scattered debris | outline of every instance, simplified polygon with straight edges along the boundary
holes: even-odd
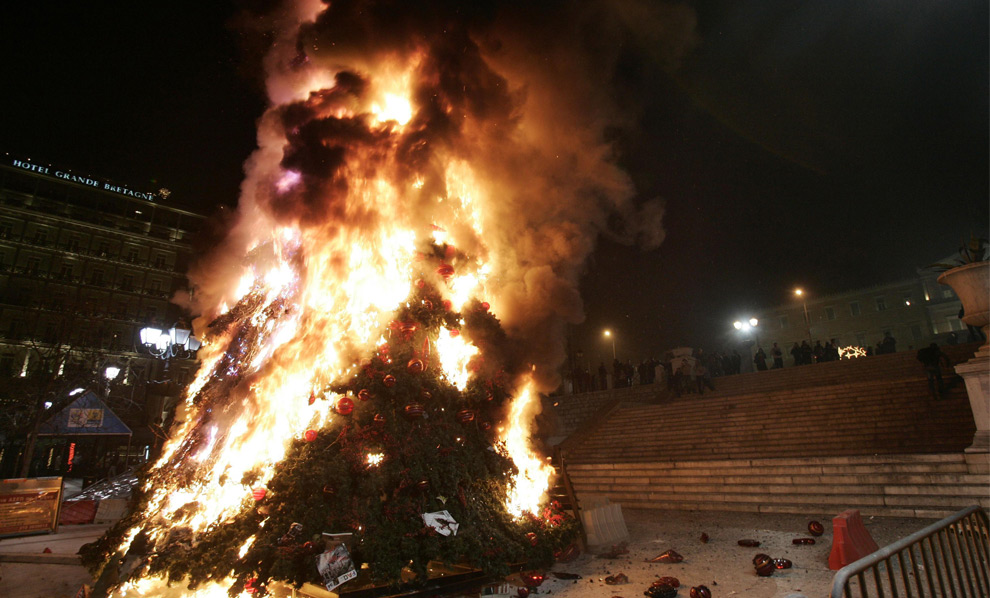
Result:
[[[708,534],[703,532],[700,537],[700,541],[704,544],[708,543],[710,538]]]
[[[598,555],[598,558],[613,559],[619,558],[621,556],[629,553],[627,548],[627,544],[623,542],[617,545],[613,545],[610,550],[607,551]]]
[[[759,547],[761,543],[759,541],[752,539],[741,539],[736,543],[740,546],[745,547]]]
[[[553,571],[550,574],[559,579],[566,580],[573,580],[582,579],[582,576],[574,573]]]
[[[676,598],[677,594],[677,589],[672,586],[664,584],[652,586],[645,591],[643,594],[649,598]]]
[[[659,578],[652,583],[653,586],[660,585],[669,585],[676,588],[680,586],[680,582],[677,578],[669,576],[665,576]]]
[[[817,541],[813,538],[796,538],[791,541],[795,545],[814,545]]]
[[[606,577],[604,581],[608,585],[621,585],[629,583],[629,579],[625,574],[621,572],[615,575]]]
[[[700,585],[691,588],[689,594],[691,598],[711,598],[712,595],[710,589],[706,586]]]
[[[651,559],[647,559],[647,562],[660,563],[679,563],[683,561],[684,557],[672,549],[670,549]]]

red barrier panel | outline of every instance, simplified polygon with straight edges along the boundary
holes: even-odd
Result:
[[[833,518],[833,543],[831,552],[829,556],[829,566],[831,570],[837,570],[878,550],[879,547],[865,527],[858,510],[852,509],[843,512]]]
[[[78,500],[80,501],[63,502],[59,519],[60,525],[84,524],[93,523],[97,511],[98,501],[94,500]]]

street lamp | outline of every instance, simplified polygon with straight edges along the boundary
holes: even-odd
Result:
[[[145,327],[140,330],[140,342],[153,356],[163,359],[167,359],[178,356],[188,357],[201,347],[201,342],[191,334],[190,330],[176,327],[172,327],[166,331],[153,327]]]
[[[614,335],[612,333],[609,329],[605,329],[603,333],[604,337],[611,339],[612,346],[613,352],[613,361],[617,358],[616,356],[615,341]]]
[[[809,345],[812,341],[812,337],[810,329],[810,318],[808,312],[806,300],[803,289],[797,287],[794,292],[795,296],[801,298],[802,302],[804,316],[809,343]]]
[[[104,373],[104,377],[106,381],[105,390],[105,394],[108,398],[110,394],[110,388],[111,382],[117,378],[121,371],[119,367],[112,365],[110,365],[105,368]]]
[[[759,346],[758,333],[757,335],[756,329],[758,325],[758,318],[752,317],[744,321],[735,321],[733,325],[735,329],[743,333],[747,333],[751,331],[754,337],[757,346]]]

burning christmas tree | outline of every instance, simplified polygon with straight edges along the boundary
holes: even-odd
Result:
[[[563,60],[553,70],[528,68],[547,16],[535,10],[524,23],[481,3],[305,2],[291,5],[273,16],[267,92],[273,104],[259,123],[259,148],[249,161],[240,204],[222,243],[189,273],[197,294],[184,300],[196,312],[202,364],[162,455],[142,480],[134,511],[88,551],[91,564],[121,573],[115,595],[251,595],[271,589],[270,581],[335,585],[349,576],[351,562],[373,582],[423,581],[431,562],[465,564],[498,574],[512,562],[544,567],[575,539],[575,527],[545,497],[552,469],[532,448],[532,423],[541,393],[557,387],[563,324],[583,317],[575,281],[606,220],[629,213],[630,186],[601,139],[605,123],[588,117],[595,87]]]

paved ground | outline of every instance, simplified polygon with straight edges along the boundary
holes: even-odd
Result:
[[[540,593],[551,593],[557,598],[637,598],[660,576],[674,576],[682,583],[678,596],[687,597],[691,586],[707,585],[715,597],[735,596],[749,598],[820,598],[829,594],[833,573],[828,567],[828,558],[831,548],[831,514],[818,517],[741,513],[626,510],[623,517],[630,532],[629,554],[614,560],[585,555],[568,564],[557,564],[553,570],[580,574],[584,578],[578,581],[564,581],[550,577],[540,588]],[[866,528],[881,547],[933,523],[928,520],[889,518],[865,519]],[[793,568],[779,571],[767,578],[756,576],[751,557],[763,552],[774,558],[785,558],[793,561]],[[808,536],[807,525],[813,518],[824,524],[827,532],[812,546],[795,546],[792,539]],[[646,562],[671,548],[685,558],[678,565]],[[607,585],[604,578],[624,573],[630,579],[627,585]],[[753,539],[761,542],[760,548],[745,548],[738,545],[739,539]],[[709,536],[709,543],[703,543],[700,538],[703,532]]]
[[[105,524],[91,525],[61,526],[56,534],[0,539],[0,598],[72,598],[83,584],[91,583],[91,578],[85,568],[78,564],[79,559],[76,555],[79,547],[100,537],[109,526]],[[46,548],[52,549],[50,554],[43,553]]]
[[[827,560],[831,545],[831,514],[814,517],[825,525],[826,532],[814,546],[794,546],[792,538],[807,537],[807,523],[813,518],[805,516],[738,513],[626,510],[623,517],[630,532],[629,553],[617,559],[603,559],[585,553],[571,563],[555,565],[554,570],[582,575],[582,580],[566,581],[550,576],[538,590],[537,594],[553,594],[555,598],[639,598],[654,579],[660,576],[675,576],[682,582],[678,597],[687,598],[691,586],[706,584],[716,598],[730,596],[749,598],[820,598],[828,594],[833,573],[828,568]],[[88,575],[81,565],[55,564],[51,562],[71,562],[79,546],[100,536],[108,526],[104,525],[62,526],[58,534],[0,540],[0,598],[72,598],[81,585],[89,581]],[[867,519],[865,525],[880,546],[888,544],[930,524],[929,520],[889,518]],[[793,569],[780,571],[770,578],[756,577],[751,558],[758,552],[789,559],[794,563]],[[672,548],[685,558],[677,565],[644,562]],[[606,585],[604,578],[622,572],[630,579],[626,585]],[[744,537],[762,542],[759,548],[740,548],[736,542]],[[707,544],[699,541],[703,531],[711,538]],[[45,547],[51,548],[52,555],[41,555]],[[41,562],[10,562],[36,559]]]

